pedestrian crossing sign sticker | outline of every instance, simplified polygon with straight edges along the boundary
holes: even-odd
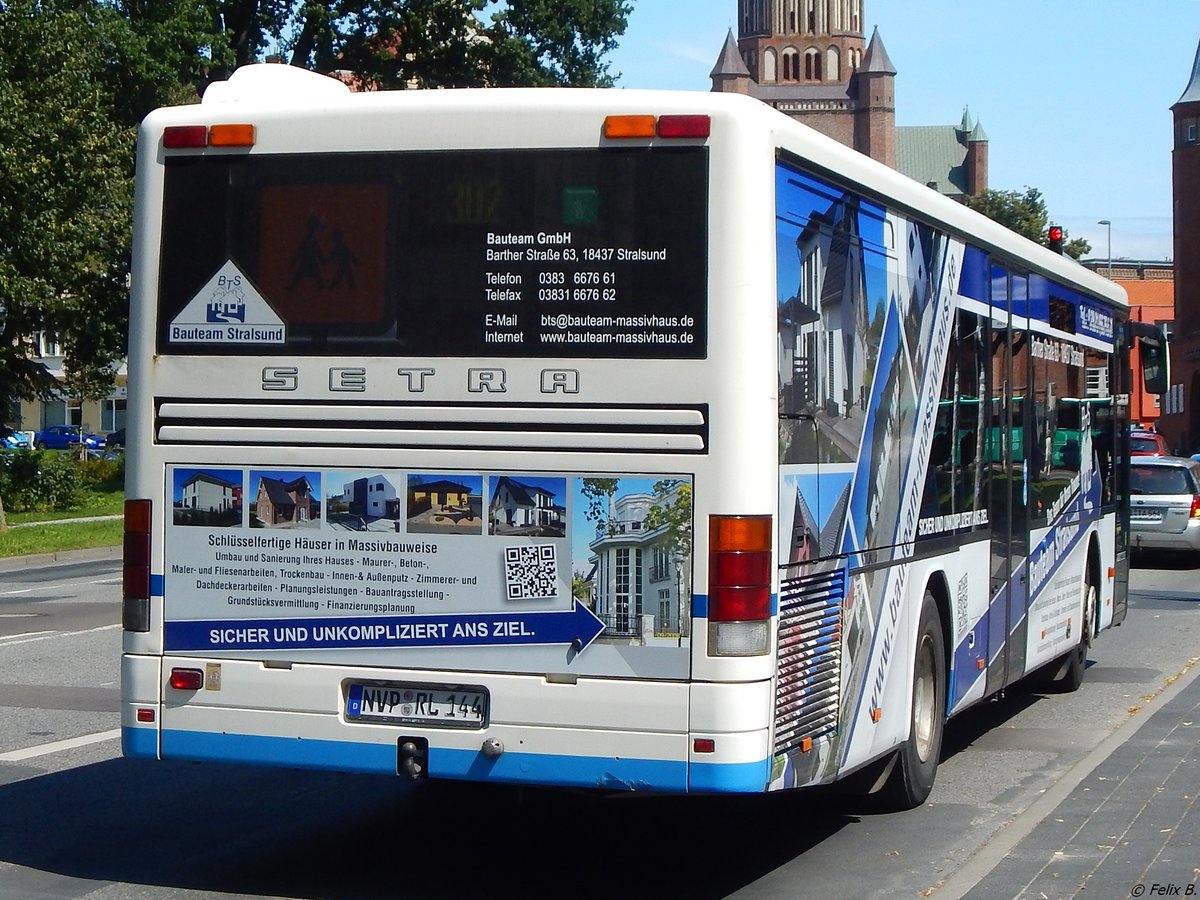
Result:
[[[233,344],[283,344],[286,339],[286,328],[279,316],[232,260],[227,260],[171,322],[167,340],[172,343]]]

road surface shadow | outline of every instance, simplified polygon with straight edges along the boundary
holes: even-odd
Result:
[[[445,782],[415,784],[391,778],[224,765],[118,759],[0,785],[0,860],[70,878],[233,894],[347,900],[398,898],[724,897],[800,855],[858,819],[826,791],[728,797],[619,795]],[[0,782],[19,773],[0,767]]]

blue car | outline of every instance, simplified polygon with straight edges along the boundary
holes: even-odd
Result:
[[[34,444],[39,449],[71,449],[82,442],[88,450],[99,449],[105,446],[105,440],[103,436],[90,433],[81,433],[80,427],[67,425],[53,425],[35,433]]]
[[[21,433],[15,433],[0,438],[0,449],[7,450],[28,449],[30,446],[29,442],[25,435]]]

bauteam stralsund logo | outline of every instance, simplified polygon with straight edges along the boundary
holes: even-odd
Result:
[[[286,327],[276,312],[254,287],[233,261],[228,260],[206,283],[171,322],[167,341],[173,343],[238,344],[263,343],[280,344],[286,341]]]

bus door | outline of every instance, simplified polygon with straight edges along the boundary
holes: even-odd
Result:
[[[1027,311],[1027,278],[1014,276],[1001,266],[991,267],[991,293],[992,311],[991,416],[989,459],[992,465],[989,510],[991,529],[990,598],[988,624],[988,662],[986,690],[989,695],[1024,674],[1028,540],[1027,506],[1029,485],[1028,450],[1033,399],[1029,391]]]

